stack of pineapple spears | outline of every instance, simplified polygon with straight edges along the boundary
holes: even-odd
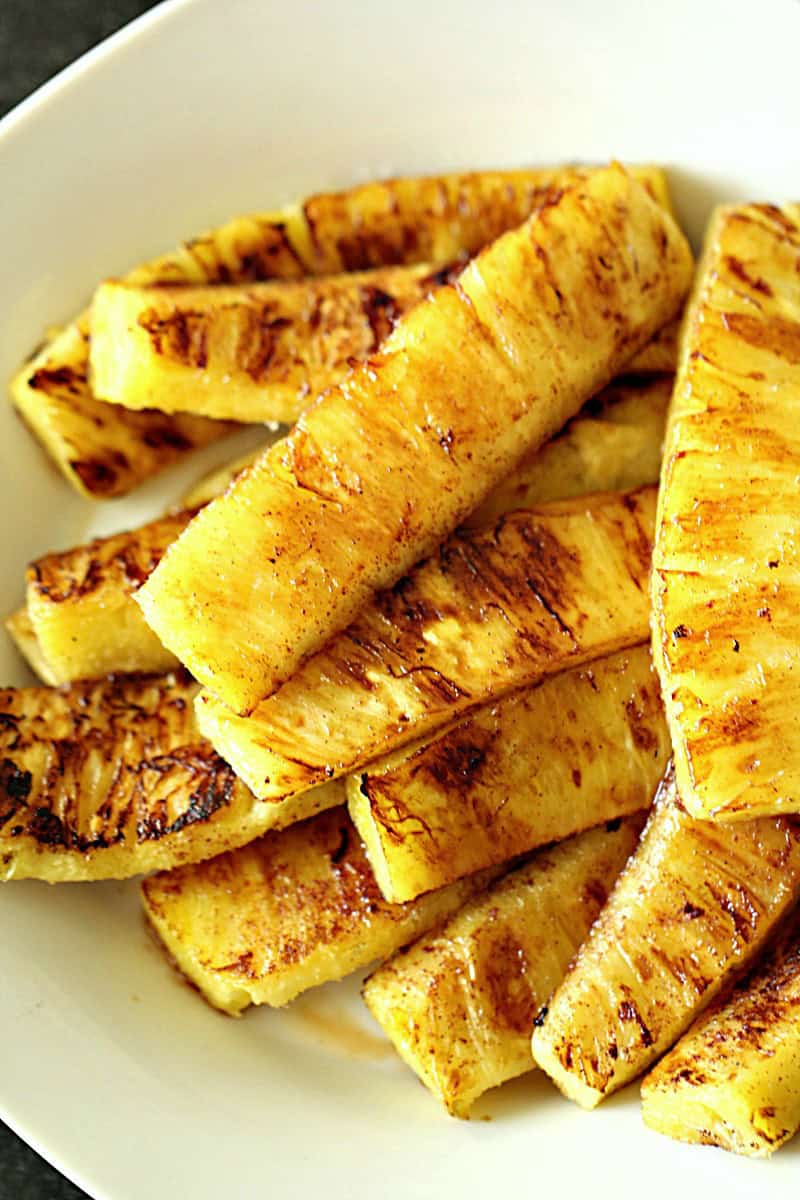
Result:
[[[307,988],[382,960],[363,988],[367,1004],[413,1070],[459,1116],[486,1090],[540,1064],[568,1096],[590,1108],[675,1047],[644,1081],[644,1118],[657,1130],[750,1153],[769,1153],[800,1126],[794,999],[800,992],[795,906],[800,890],[797,720],[787,714],[796,646],[784,624],[796,572],[796,522],[784,484],[799,449],[779,408],[800,398],[800,211],[751,205],[716,216],[683,329],[674,391],[675,322],[692,275],[689,249],[670,216],[661,172],[615,168],[410,179],[317,198],[281,214],[240,220],[98,292],[91,313],[51,342],[15,381],[15,401],[74,484],[94,494],[120,494],[182,450],[229,428],[211,421],[299,421],[265,454],[203,480],[178,510],[136,530],[35,561],[10,633],[49,687],[3,694],[0,856],[4,876],[91,880],[161,870],[143,883],[144,911],[177,964],[215,1006],[234,1014],[253,1004],[283,1005]],[[657,512],[655,484],[669,396],[673,396]],[[649,661],[650,566],[655,532],[652,598],[656,676]],[[176,432],[159,462],[157,428]]]

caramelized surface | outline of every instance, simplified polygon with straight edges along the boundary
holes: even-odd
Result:
[[[534,1057],[567,1096],[588,1108],[639,1075],[665,1051],[724,986],[752,962],[772,932],[800,893],[800,832],[790,818],[768,817],[724,826],[694,820],[680,807],[673,779],[669,779],[645,829],[641,842],[533,1036]]]
[[[484,874],[402,906],[390,906],[381,897],[362,845],[344,809],[337,808],[202,864],[157,875],[145,881],[142,890],[145,913],[177,966],[196,985],[211,1004],[235,1016],[250,1004],[283,1005],[311,986],[338,979],[401,947],[452,913],[494,876]]]
[[[718,211],[711,223],[700,274],[688,314],[665,451],[653,584],[653,651],[662,679],[681,795],[693,815],[724,820],[800,810],[800,645],[796,634],[800,609],[800,515],[796,499],[800,466],[800,206],[752,205]]]
[[[557,675],[535,687],[483,708],[430,743],[392,756],[347,779],[349,810],[364,840],[384,896],[400,902],[465,875],[649,806],[671,753],[657,679],[651,667],[649,647],[644,645]]]

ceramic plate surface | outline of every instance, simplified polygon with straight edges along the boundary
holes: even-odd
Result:
[[[185,0],[158,8],[45,87],[0,126],[0,246],[0,374],[6,378],[48,325],[69,316],[87,300],[95,281],[237,212],[266,208],[314,190],[390,173],[609,158],[667,164],[679,214],[696,241],[711,204],[721,199],[800,199],[800,4],[795,0],[676,0],[660,7],[633,0],[573,0],[561,4],[430,0],[372,1]],[[800,1144],[765,1166],[680,1146],[643,1129],[635,1088],[588,1115],[561,1100],[541,1076],[531,1076],[487,1097],[469,1124],[447,1118],[361,1015],[354,983],[327,987],[284,1012],[254,1011],[238,1022],[216,1015],[174,977],[144,932],[133,884],[76,885],[57,888],[26,882],[2,888],[0,956],[0,1111],[19,1133],[93,1195],[111,1200],[210,1200],[281,1196],[396,1200],[537,1194],[625,1198],[795,1196]],[[39,553],[149,517],[207,465],[236,449],[220,445],[127,500],[96,507],[72,495],[8,408],[0,412],[1,611],[20,603],[23,565]],[[1,677],[11,684],[28,678],[9,645],[0,646]]]

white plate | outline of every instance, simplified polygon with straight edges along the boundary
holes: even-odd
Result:
[[[95,280],[227,216],[376,174],[615,156],[668,163],[680,214],[696,238],[712,201],[725,198],[797,198],[800,194],[797,115],[800,110],[800,5],[794,0],[674,0],[660,7],[633,0],[580,0],[549,6],[510,0],[293,3],[264,0],[186,0],[157,9],[46,87],[5,122],[0,133],[0,246],[0,374],[7,376],[47,324],[71,314],[88,296]],[[634,1090],[587,1116],[559,1099],[540,1076],[527,1078],[487,1098],[479,1111],[493,1121],[453,1122],[371,1034],[346,1036],[338,1025],[358,1020],[353,986],[328,987],[285,1013],[252,1012],[238,1023],[215,1014],[177,982],[143,932],[133,885],[47,886],[21,883],[3,888],[0,957],[0,1111],[22,1135],[94,1196],[130,1200],[329,1196],[336,1200],[466,1197],[539,1192],[613,1197],[723,1194],[730,1197],[795,1195],[798,1149],[788,1148],[766,1167],[673,1144],[643,1129]],[[46,549],[146,517],[179,489],[179,471],[132,500],[95,508],[70,494],[8,409],[0,414],[3,612],[20,600],[23,564]],[[7,645],[1,647],[2,677],[20,683],[25,673]]]

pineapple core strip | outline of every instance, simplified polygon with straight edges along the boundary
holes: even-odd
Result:
[[[205,507],[170,549],[137,596],[149,625],[194,675],[237,713],[248,712],[286,680],[306,658],[346,625],[377,588],[389,586],[440,542],[528,452],[551,437],[678,309],[691,275],[691,251],[674,222],[621,167],[614,166],[554,199],[520,228],[501,237],[468,265],[455,284],[438,288],[397,323],[378,356],[369,359],[304,413],[291,435],[274,446],[221,497]],[[475,402],[483,393],[492,397],[491,405]]]
[[[790,818],[768,817],[725,826],[696,821],[682,809],[671,773],[643,834],[641,842],[533,1036],[533,1057],[567,1096],[586,1108],[594,1108],[602,1099],[638,1076],[667,1050],[726,983],[752,963],[768,937],[795,902],[800,890],[800,831]]]
[[[349,812],[364,841],[382,893],[393,902],[404,901],[472,872],[649,806],[669,759],[670,745],[657,682],[647,644],[545,680],[542,684],[480,709],[435,741],[371,765],[364,773],[347,779]]]
[[[249,457],[211,473],[184,499],[184,513],[173,513],[130,532],[95,540],[89,544],[42,557],[28,571],[25,657],[37,653],[36,671],[49,684],[119,672],[169,670],[178,660],[161,645],[146,623],[132,596],[189,519],[195,509],[226,488],[232,477],[252,461]],[[658,379],[621,381],[610,386],[537,455],[527,458],[485,503],[483,523],[512,508],[589,491],[651,483],[658,479],[661,443],[670,380]],[[8,629],[21,647],[19,628]],[[470,525],[481,523],[474,513]]]
[[[537,855],[530,863],[510,873],[436,930],[380,966],[366,981],[363,992],[366,1004],[403,1059],[454,1116],[466,1117],[472,1105],[485,1091],[534,1068],[531,1050],[531,1033],[538,1014],[560,982],[638,840],[644,819],[640,814],[579,835]]]
[[[57,682],[102,677],[111,673],[165,671],[178,664],[174,656],[164,648],[144,620],[132,596],[194,514],[191,510],[164,516],[133,531],[105,537],[66,551],[46,555],[32,563],[27,570],[26,604],[28,616],[43,659]]]
[[[188,412],[245,422],[294,422],[313,396],[342,381],[354,360],[376,351],[393,326],[394,320],[460,271],[423,264],[296,281],[274,281],[246,286],[180,287],[139,287],[117,282],[103,283],[94,296],[91,318],[91,384],[97,397],[137,410],[150,407],[172,412]]]
[[[724,820],[800,811],[800,646],[796,619],[800,606],[800,512],[797,484],[800,466],[800,206],[752,205],[718,210],[711,223],[698,280],[688,313],[666,444],[653,579],[653,640],[674,747],[677,778],[683,801],[694,816]]]
[[[323,193],[278,211],[238,217],[131,271],[125,281],[137,286],[235,284],[271,279],[287,279],[431,259],[440,264],[472,252],[527,218],[549,193],[589,174],[587,169],[556,168],[497,172],[480,172],[374,182],[337,193]],[[97,401],[88,382],[89,326],[87,314],[82,314],[26,363],[11,384],[13,403],[69,481],[91,499],[121,495],[197,446],[205,445],[231,431],[233,426],[201,417],[144,411],[135,413]],[[631,170],[660,205],[671,210],[665,175],[658,167],[642,166]]]
[[[463,523],[472,529],[493,520],[505,512],[596,491],[628,490],[658,481],[666,413],[673,386],[669,366],[651,378],[623,376],[590,401],[555,437],[534,453],[525,456],[516,468]],[[182,507],[197,508],[222,494],[237,476],[260,457],[262,450],[245,455],[204,475],[183,497]]]
[[[286,805],[259,804],[197,731],[191,700],[197,685],[182,671],[162,677],[127,677],[60,688],[29,688],[0,690],[0,879],[36,878],[54,883],[124,877],[205,858],[246,843],[269,828],[296,821],[344,799],[340,784],[328,784]]]
[[[159,874],[142,883],[144,911],[176,965],[214,1006],[236,1016],[250,1004],[284,1005],[304,990],[342,977],[394,952],[452,914],[497,875],[495,871],[467,879],[404,906],[390,906],[381,897],[362,846],[344,808],[337,808],[199,865]]]
[[[257,796],[275,800],[352,771],[402,745],[453,722],[469,710],[563,670],[641,643],[647,636],[649,611],[647,589],[656,488],[631,493],[595,495],[505,516],[484,532],[459,532],[392,589],[378,594],[350,627],[307,661],[276,695],[261,703],[251,717],[240,717],[205,691],[197,699],[199,727]]]
[[[730,995],[716,1003],[642,1082],[642,1111],[645,1123],[654,1130],[683,1141],[716,1145],[747,1156],[766,1157],[790,1139],[800,1126],[800,921],[794,917],[772,953],[751,977],[737,984]]]

